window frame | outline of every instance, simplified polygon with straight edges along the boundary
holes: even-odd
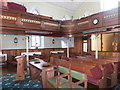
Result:
[[[32,35],[31,38],[31,44],[30,42],[31,46],[30,44],[31,48],[34,48],[39,47],[37,48],[41,47],[41,36],[36,35]],[[37,46],[33,46],[32,42],[33,42],[32,36],[33,37],[39,37],[39,45]],[[35,43],[36,45],[36,42]]]

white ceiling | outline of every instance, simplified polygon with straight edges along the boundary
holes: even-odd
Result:
[[[83,2],[50,2],[49,4],[55,5],[62,8],[72,11],[74,11],[78,9]]]
[[[73,11],[78,10],[76,9],[80,8],[81,5],[85,2],[100,2],[102,0],[42,0],[43,2],[47,2],[47,3],[55,5],[68,10]],[[40,1],[41,0],[39,0],[39,1]]]
[[[82,4],[82,3],[86,1],[84,0],[78,0],[80,1],[76,0],[44,0],[45,2],[59,7],[72,11],[74,11],[78,9]]]
[[[76,9],[80,8],[81,5],[85,2],[91,2],[96,1],[96,2],[101,0],[28,0],[30,1],[27,0],[28,3],[29,2],[34,2],[32,1],[37,2],[43,2],[57,6],[68,10],[73,11],[71,12],[78,10]],[[26,0],[23,1],[24,3]],[[18,0],[21,1],[23,0]],[[9,0],[11,1],[13,0]]]

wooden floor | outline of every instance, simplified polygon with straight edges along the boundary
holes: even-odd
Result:
[[[4,74],[13,73],[17,71],[17,66],[12,64],[5,64],[7,65],[3,65],[0,69],[0,73],[1,71],[0,75]]]

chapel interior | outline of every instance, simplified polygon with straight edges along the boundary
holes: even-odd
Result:
[[[119,0],[66,0],[67,1],[61,0],[28,0],[23,1],[11,0],[0,0],[0,62],[0,88],[3,89],[9,89],[7,88],[16,89],[62,89],[107,89],[120,90],[120,23],[120,17],[119,19],[120,13]]]

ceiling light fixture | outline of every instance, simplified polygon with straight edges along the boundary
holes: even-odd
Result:
[[[71,33],[69,36],[70,37],[72,37]]]

